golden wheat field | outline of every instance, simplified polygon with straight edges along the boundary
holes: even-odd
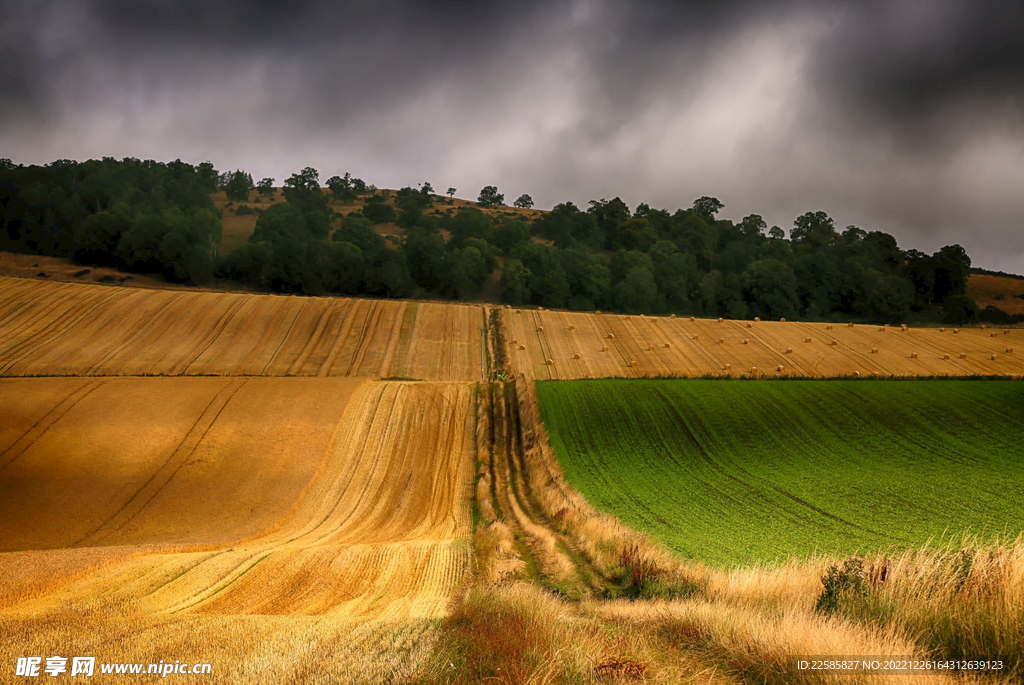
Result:
[[[483,312],[480,307],[399,301],[335,298],[318,298],[171,290],[138,289],[0,278],[0,376],[65,375],[69,376],[152,375],[337,376],[397,377],[425,380],[477,380],[481,379]]]
[[[907,328],[870,325],[700,319],[511,309],[502,309],[507,347],[513,370],[531,379],[571,379],[612,377],[705,376],[800,376],[804,377],[867,376],[1024,375],[1024,330],[986,327]]]
[[[106,661],[193,657],[218,663],[218,681],[280,676],[294,682],[384,677],[414,667],[417,649],[429,647],[432,621],[446,614],[451,596],[472,564],[470,501],[474,454],[473,385],[453,383],[363,382],[355,379],[227,378],[0,378],[0,407],[6,419],[0,429],[0,618],[4,633],[3,662],[38,652],[100,653]],[[320,655],[316,663],[300,658],[307,650]]]

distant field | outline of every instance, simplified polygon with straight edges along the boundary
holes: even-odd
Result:
[[[898,326],[856,325],[794,322],[699,319],[512,309],[504,309],[507,347],[513,369],[530,379],[545,380],[621,377],[780,376],[829,377],[858,374],[862,376],[1024,375],[1024,328],[940,327],[902,329]]]
[[[982,308],[990,305],[1012,314],[1024,314],[1024,283],[1024,279],[1006,277],[987,274],[971,274],[968,281],[968,294],[975,299]]]
[[[355,376],[431,380],[478,380],[482,373],[482,347],[483,309],[474,306],[389,300],[302,297],[113,287],[0,277],[0,376],[62,375],[66,376],[157,375]]]
[[[890,546],[913,547],[932,539],[972,532],[986,536],[999,533],[1015,536],[1024,530],[1024,455],[1020,449],[1024,426],[1024,383],[1013,381],[790,381],[764,382],[676,380],[537,382],[542,416],[569,482],[597,507],[654,536],[681,555],[719,565],[739,565],[822,552],[845,554]]]

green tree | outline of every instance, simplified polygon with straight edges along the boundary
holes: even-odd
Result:
[[[484,207],[490,207],[499,206],[504,203],[504,195],[499,193],[496,186],[485,186],[480,192],[478,199],[478,203]]]
[[[752,313],[768,318],[795,317],[798,303],[796,288],[797,280],[793,270],[786,264],[777,260],[768,259],[752,262],[744,272],[742,278],[745,297],[751,306]]]
[[[324,246],[320,264],[322,284],[327,291],[348,294],[358,294],[362,291],[367,269],[367,261],[362,250],[356,245],[350,242],[341,241],[331,243]]]
[[[521,208],[531,208],[535,205],[532,199],[528,194],[522,194],[513,203],[514,207]]]
[[[808,212],[798,217],[794,222],[794,227],[791,231],[790,238],[794,244],[813,250],[823,246],[832,244],[837,241],[839,237],[834,228],[834,221],[824,211]]]
[[[224,187],[227,199],[234,202],[243,202],[248,201],[250,194],[254,187],[253,181],[250,174],[240,170],[236,170],[229,175],[227,182]]]
[[[533,275],[527,267],[520,261],[516,259],[509,259],[506,263],[500,281],[500,289],[502,301],[509,304],[517,305],[529,302],[531,298],[530,283]]]
[[[269,201],[273,199],[275,192],[274,185],[274,179],[269,177],[263,179],[256,184],[256,188],[260,196],[265,196]]]
[[[693,202],[692,210],[705,220],[709,222],[714,220],[716,214],[725,207],[717,198],[706,196],[702,196]]]
[[[970,272],[971,259],[960,245],[954,244],[942,248],[933,255],[934,271],[934,285],[932,294],[934,303],[941,303],[951,296],[966,294],[967,283]]]
[[[912,300],[912,292],[911,287],[906,280],[893,275],[882,275],[877,281],[869,296],[866,309],[872,320],[878,323],[901,323],[909,313]]]
[[[614,288],[614,299],[617,309],[631,313],[649,313],[657,307],[658,290],[653,275],[647,267],[636,267],[629,270],[624,277]]]
[[[942,319],[944,323],[956,325],[962,325],[975,322],[979,317],[980,309],[976,301],[965,294],[953,294],[946,298],[942,307]]]
[[[452,199],[454,195],[457,190],[455,187],[448,187],[446,194]]]
[[[381,203],[367,203],[361,210],[362,214],[371,221],[376,224],[387,223],[392,223],[396,220],[397,216],[396,210],[393,206]]]
[[[327,205],[326,196],[322,193],[319,183],[319,175],[317,170],[311,167],[306,167],[300,172],[292,175],[284,182],[283,191],[284,196],[287,201],[304,209],[318,209],[326,211]]]

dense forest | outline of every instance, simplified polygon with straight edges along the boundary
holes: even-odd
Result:
[[[454,208],[427,183],[393,192],[380,190],[349,174],[329,178],[323,188],[317,171],[309,167],[283,181],[284,202],[254,208],[242,203],[236,211],[259,212],[250,241],[227,255],[220,256],[221,214],[210,195],[222,189],[233,203],[274,197],[274,179],[255,182],[246,171],[218,172],[212,165],[107,158],[82,162],[59,160],[45,166],[24,166],[0,159],[0,248],[72,258],[83,264],[112,266],[139,273],[159,273],[169,281],[202,284],[218,276],[272,292],[474,299],[498,269],[501,302],[580,310],[601,309],[632,313],[823,320],[834,318],[897,323],[909,318],[962,323],[978,319],[1005,323],[1018,319],[990,306],[983,311],[965,292],[972,260],[959,245],[946,246],[933,254],[900,249],[892,235],[851,226],[839,230],[824,211],[808,212],[796,218],[789,236],[754,213],[737,222],[716,218],[724,206],[714,197],[700,197],[688,208],[671,212],[641,204],[632,210],[619,198],[592,200],[584,210],[567,201],[528,220],[513,212],[486,212],[479,208],[503,207],[504,198],[493,185],[482,189],[476,206]],[[356,200],[363,206],[343,215],[333,208]],[[402,236],[382,236],[381,224],[399,226]],[[533,206],[525,194],[513,202],[517,208]]]

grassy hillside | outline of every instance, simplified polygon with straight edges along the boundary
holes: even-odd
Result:
[[[1024,314],[1024,279],[990,274],[972,273],[968,282],[968,294],[976,300],[981,307],[994,306],[1010,314]]]
[[[968,531],[986,536],[1024,531],[1024,471],[1019,438],[1024,434],[1024,384],[1017,382],[953,381],[890,382],[874,381],[735,382],[670,380],[621,381],[537,382],[542,416],[568,480],[596,506],[653,535],[679,554],[719,565],[735,565],[822,552],[843,554],[895,545],[907,548]]]

